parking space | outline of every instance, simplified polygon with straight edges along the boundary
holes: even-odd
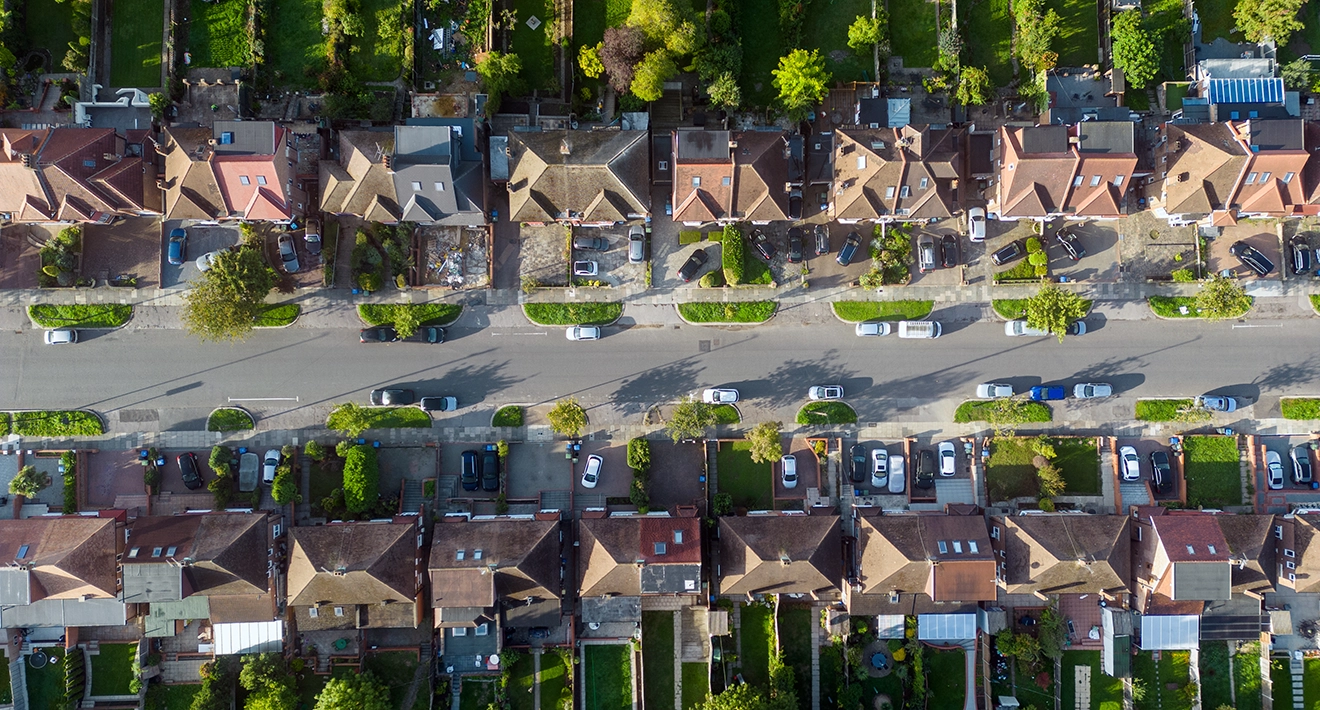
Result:
[[[627,465],[627,454],[626,439],[613,440],[583,441],[581,454],[573,469],[573,485],[576,494],[592,494],[610,497],[628,497],[633,476],[632,471]],[[588,490],[582,483],[582,476],[587,464],[587,457],[592,454],[600,456],[603,461],[596,487]]]
[[[442,445],[436,461],[439,476],[454,476],[457,481],[452,492],[442,490],[441,495],[451,495],[461,498],[484,499],[493,499],[498,495],[498,491],[485,492],[479,489],[474,491],[463,490],[461,481],[462,461],[462,453],[466,451],[473,451],[479,454],[487,444],[479,442],[457,442],[449,445]],[[509,468],[506,462],[504,473],[507,481]],[[384,470],[384,463],[382,463],[382,473]],[[382,483],[381,490],[385,491]],[[510,458],[512,458],[512,448]]]
[[[722,251],[718,242],[703,241],[685,245],[678,244],[677,232],[669,239],[660,238],[653,232],[651,243],[651,258],[653,262],[652,281],[654,287],[675,288],[686,286],[696,288],[702,275],[721,268]],[[698,249],[704,250],[707,256],[706,262],[695,274],[689,283],[685,284],[678,275],[678,271],[689,257]],[[702,231],[714,231],[709,228]]]
[[[1289,502],[1320,500],[1320,483],[1315,483],[1315,467],[1320,461],[1316,450],[1320,445],[1320,440],[1316,440],[1307,435],[1293,436],[1263,436],[1259,438],[1259,445],[1256,487],[1273,495],[1286,495]],[[1282,489],[1271,489],[1268,484],[1268,456],[1271,452],[1278,455],[1283,473]],[[1305,480],[1307,473],[1302,473],[1303,479],[1299,481],[1299,473],[1308,471],[1309,462],[1309,481]],[[1299,463],[1294,464],[1294,455]],[[1301,494],[1294,498],[1293,493]]]
[[[903,441],[888,442],[872,439],[864,439],[855,442],[846,440],[843,453],[844,461],[842,476],[853,489],[855,496],[879,496],[888,495],[888,479],[884,488],[878,488],[872,485],[872,451],[883,447],[888,455],[891,472],[896,459],[904,458],[905,488],[910,486],[912,471],[905,457],[905,446]],[[856,443],[865,449],[865,460],[862,464],[860,472],[855,471],[851,457],[852,447]]]
[[[422,480],[436,477],[438,464],[437,449],[432,447],[384,447],[378,450],[379,472],[378,490],[383,497],[400,496],[402,492],[403,480]]]
[[[135,279],[135,288],[154,288],[158,285],[163,244],[159,218],[130,217],[111,224],[88,223],[84,225],[83,250],[81,269],[84,277],[95,279],[99,286],[124,277]]]
[[[1209,251],[1207,261],[1208,270],[1212,273],[1229,273],[1238,277],[1258,278],[1252,270],[1230,252],[1232,245],[1238,241],[1242,241],[1259,251],[1274,264],[1275,270],[1266,278],[1279,279],[1281,270],[1287,268],[1283,260],[1278,236],[1273,230],[1273,224],[1258,224],[1246,223],[1222,228],[1220,235],[1209,241]]]
[[[956,221],[947,221],[915,229],[912,238],[911,284],[926,286],[954,286],[963,284],[966,262],[964,258],[968,251],[969,239],[959,233]],[[923,273],[920,269],[920,251],[922,242],[930,242],[934,255],[934,265],[932,269]],[[953,253],[949,258],[952,267],[945,267],[945,237],[952,238],[951,247]]]
[[[119,451],[102,450],[98,452],[84,454],[83,458],[85,471],[82,476],[86,499],[83,504],[90,509],[103,509],[113,507],[119,495],[140,495],[144,493],[143,475],[144,467],[139,463],[137,450]]]
[[[1119,234],[1111,222],[1083,222],[1074,224],[1054,223],[1047,225],[1045,232],[1047,239],[1041,240],[1049,257],[1050,274],[1062,280],[1093,282],[1114,282],[1118,280],[1119,270]],[[1086,254],[1079,261],[1073,261],[1056,236],[1061,228],[1065,228],[1076,237],[1077,243]]]
[[[994,252],[1012,243],[1035,235],[1032,221],[1002,220],[987,219],[986,224],[986,238],[983,242],[970,246],[963,260],[966,265],[967,280],[969,284],[984,283],[993,283],[994,275],[999,272],[1010,269],[1025,256],[1001,266],[994,263],[991,257]]]
[[[855,282],[871,268],[871,261],[869,255],[869,241],[872,229],[866,225],[841,224],[836,222],[830,222],[825,225],[829,233],[828,250],[819,256],[815,254],[814,243],[814,225],[804,225],[803,229],[807,236],[806,264],[810,271],[808,278],[813,287],[818,286],[830,288],[845,287]],[[848,266],[844,266],[837,264],[837,258],[846,241],[848,235],[853,232],[857,232],[862,244]]]
[[[187,488],[182,479],[182,473],[177,460],[179,456],[185,454],[186,450],[171,449],[159,451],[166,460],[165,466],[161,469],[162,479],[160,491],[180,494],[191,493],[206,493],[206,487],[214,477],[208,465],[210,450],[203,450],[191,451],[197,456],[198,471],[202,481],[202,486],[195,491]],[[138,472],[139,482],[141,481],[141,471]]]
[[[238,226],[196,223],[191,224],[176,220],[171,220],[162,223],[161,249],[159,255],[163,268],[162,288],[173,288],[187,285],[200,274],[195,263],[197,258],[209,252],[232,248],[240,243],[240,235]],[[168,264],[166,245],[169,233],[176,228],[184,228],[187,234],[187,242],[184,263],[180,265]]]
[[[60,231],[61,225],[43,225],[17,224],[4,226],[0,233],[0,289],[34,289],[38,287],[38,274],[41,268],[40,246]]]
[[[287,230],[286,226],[260,222],[255,226],[263,241],[267,261],[279,274],[288,276],[296,288],[318,287],[322,284],[322,264],[320,255],[312,255],[306,248],[305,229]],[[293,246],[297,269],[291,272],[284,267],[279,247],[279,238],[286,235]]]
[[[504,473],[507,497],[511,499],[537,499],[542,491],[571,489],[574,470],[573,462],[565,457],[565,442],[523,442],[510,444],[510,450]]]
[[[795,461],[798,483],[792,488],[787,488],[784,484],[782,473],[782,463],[774,463],[774,499],[805,499],[807,495],[807,488],[821,488],[819,464],[806,438],[795,437],[788,441],[784,449],[785,455],[792,455]]]
[[[704,505],[706,488],[701,479],[705,472],[705,459],[704,446],[698,443],[686,444],[654,439],[650,441],[651,461],[650,491],[652,507],[656,509],[668,509],[678,505]]]
[[[562,225],[556,224],[532,225],[524,224],[519,227],[519,277],[525,284],[529,279],[542,286],[568,286],[567,276],[568,229]]]
[[[645,287],[645,263],[631,264],[628,257],[629,247],[628,235],[631,224],[606,227],[575,227],[572,231],[575,242],[600,238],[606,240],[607,246],[605,251],[579,249],[572,249],[571,258],[574,262],[583,261],[595,262],[597,275],[575,277],[584,280],[597,280],[614,287]]]
[[[1169,447],[1167,439],[1143,438],[1120,438],[1116,440],[1114,454],[1117,458],[1116,472],[1119,484],[1147,483],[1155,501],[1179,499],[1180,482],[1182,478],[1182,472],[1179,464],[1180,460]],[[1166,492],[1162,492],[1154,485],[1151,453],[1161,451],[1168,455],[1173,476],[1170,484],[1166,486]],[[1124,447],[1132,447],[1136,452],[1139,464],[1140,478],[1134,481],[1124,480],[1124,465],[1121,454]]]

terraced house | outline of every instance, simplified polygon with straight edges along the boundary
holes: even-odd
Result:
[[[0,129],[0,211],[14,222],[109,222],[117,217],[158,215],[162,210],[161,193],[156,184],[155,142],[149,130],[133,130],[121,133],[109,128],[46,128],[37,130]]]

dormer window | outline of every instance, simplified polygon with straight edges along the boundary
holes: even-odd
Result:
[[[435,192],[445,192],[445,184],[442,182],[434,182],[433,184]]]
[[[1121,175],[1116,175],[1113,181],[1113,185],[1117,187],[1122,186],[1123,181],[1125,176]]]

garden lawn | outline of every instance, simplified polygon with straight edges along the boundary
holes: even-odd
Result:
[[[1042,706],[1047,707],[1054,696],[1054,685],[1055,681],[1052,663],[1045,659],[1036,668],[1034,673],[1032,667],[1022,663],[1014,663],[1014,673],[1016,693],[1020,700],[1030,705]],[[1046,683],[1044,689],[1037,681],[1041,674],[1045,675]]]
[[[964,707],[966,686],[965,677],[966,671],[963,650],[940,650],[926,649],[924,666],[931,694],[927,706],[930,710],[959,710]]]
[[[1320,702],[1320,659],[1312,658],[1307,658],[1302,661],[1304,665],[1303,678],[1303,708],[1315,708]],[[1206,706],[1210,708],[1219,706]]]
[[[761,604],[744,605],[741,611],[741,625],[739,630],[742,651],[741,660],[742,672],[747,683],[764,691],[768,688],[769,678],[769,659],[775,648],[772,623],[773,612],[771,608]]]
[[[678,304],[678,312],[685,320],[695,323],[759,323],[767,320],[774,315],[778,305],[776,301],[753,301],[751,302],[721,302],[699,303],[691,302]]]
[[[33,709],[42,708],[59,708],[65,692],[65,675],[63,659],[65,650],[53,647],[42,649],[52,659],[43,667],[39,669],[34,668],[28,662],[29,656],[23,656],[23,662],[28,664],[26,670],[26,683],[28,694],[28,707]]]
[[[1032,464],[1033,455],[1023,439],[1012,437],[995,437],[991,445],[991,454],[986,467],[986,478],[989,497],[989,501],[1004,501],[1020,497],[1038,497],[1039,487],[1035,468]]]
[[[432,419],[428,413],[414,406],[401,406],[399,407],[370,407],[365,409],[370,422],[368,429],[413,428],[430,428]],[[343,422],[339,410],[332,411],[327,420],[327,428],[334,430],[342,429]]]
[[[994,282],[1016,282],[1021,281],[1034,282],[1039,280],[1035,274],[1035,267],[1024,257],[1019,263],[1008,269],[996,272],[994,275]]]
[[[1293,693],[1291,681],[1291,675],[1288,662],[1284,659],[1272,658],[1270,662],[1270,676],[1272,680],[1272,693],[1274,706],[1282,709],[1293,707]]]
[[[517,14],[517,21],[512,38],[512,52],[519,55],[522,65],[522,76],[526,80],[528,90],[543,89],[550,88],[556,81],[552,47],[552,39],[547,33],[549,26],[548,21],[554,17],[553,3],[546,0],[514,0],[513,4]],[[534,30],[527,25],[527,20],[533,16],[537,17],[542,23]]]
[[[702,704],[709,693],[710,680],[708,667],[705,663],[697,662],[684,662],[682,666],[682,710],[689,710]]]
[[[1231,505],[1242,505],[1239,451],[1235,438],[1220,436],[1190,436],[1183,439],[1185,470],[1187,489],[1187,502],[1190,507],[1220,508]]]
[[[71,328],[102,329],[117,328],[126,324],[133,316],[133,306],[120,304],[70,305],[38,304],[28,307],[29,317],[42,328],[57,328],[66,327]]]
[[[1054,440],[1056,456],[1052,463],[1059,469],[1066,484],[1065,495],[1099,495],[1101,491],[1100,485],[1098,452],[1093,439],[1086,438],[1076,439],[1070,438]]]
[[[404,710],[402,703],[415,677],[419,661],[417,653],[405,651],[389,651],[375,653],[367,656],[363,666],[363,671],[371,671],[390,690],[390,707]],[[424,710],[429,707],[430,692],[425,673],[423,675],[411,710]]]
[[[986,400],[971,400],[961,403],[955,412],[954,423],[965,423],[977,421],[989,421],[995,410],[995,402]],[[1013,404],[1016,406],[1020,422],[1039,423],[1052,421],[1052,411],[1048,405],[1039,402],[1019,401],[1015,400]]]
[[[731,404],[722,404],[714,406],[713,410],[717,424],[736,424],[740,422],[741,418],[739,410]]]
[[[0,704],[11,704],[13,700],[11,681],[8,664],[6,662],[0,670]]]
[[[964,66],[987,67],[993,86],[1005,86],[1012,82],[1013,70],[1011,61],[1012,39],[1012,17],[1010,0],[981,0],[974,2],[966,2],[959,5],[965,16],[960,26],[965,38],[976,38],[964,44]]]
[[[324,65],[327,51],[326,40],[320,31],[323,17],[323,2],[319,0],[281,0],[271,4],[270,27],[279,29],[265,33],[266,55],[264,63],[273,73],[273,78],[277,84],[292,87],[310,87],[316,84],[316,77],[307,75],[307,69],[315,69]]]
[[[1320,398],[1282,398],[1281,403],[1282,418],[1294,420],[1303,420],[1320,419]]]
[[[674,669],[675,641],[674,632],[674,612],[662,611],[644,611],[642,615],[642,636],[644,707],[653,710],[661,709],[668,710],[673,709],[675,684]]]
[[[1139,399],[1135,406],[1135,419],[1142,421],[1152,421],[1159,422],[1176,420],[1179,416],[1180,412],[1192,408],[1195,402],[1191,399]]]
[[[1061,707],[1070,709],[1075,707],[1076,697],[1075,677],[1076,669],[1089,666],[1091,670],[1091,681],[1090,685],[1091,699],[1090,707],[1096,710],[1121,710],[1123,698],[1123,685],[1121,680],[1104,675],[1101,666],[1100,651],[1064,651],[1062,663],[1062,677],[1058,679],[1061,693]]]
[[[992,299],[992,307],[995,312],[1002,317],[1009,320],[1023,319],[1026,318],[1026,309],[1030,299]]]
[[[870,0],[813,0],[804,20],[803,43],[806,48],[818,48],[825,59],[825,65],[836,81],[848,82],[873,80],[873,55],[869,48],[862,55],[847,47],[848,28],[858,16],[871,16],[871,4]]]
[[[896,301],[837,301],[832,304],[836,317],[846,321],[857,322],[872,320],[920,320],[928,317],[933,308],[933,300],[898,300]]]
[[[510,670],[511,676],[509,680],[506,696],[509,704],[509,710],[534,710],[534,682],[535,678],[533,657],[530,653],[521,655]]]
[[[320,462],[312,461],[309,479],[309,497],[314,513],[324,514],[320,506],[321,501],[330,496],[333,491],[343,486],[342,464],[336,457],[333,461],[328,456],[325,461]]]
[[[1260,662],[1260,646],[1258,642],[1252,642],[1244,645],[1233,658],[1233,665],[1236,706],[1236,710],[1262,710]]]
[[[528,303],[523,306],[526,317],[535,324],[542,325],[606,325],[615,321],[621,316],[623,308],[622,303]]]
[[[46,67],[46,72],[63,71],[58,66],[69,49],[69,43],[77,41],[77,36],[72,26],[73,3],[54,0],[28,0],[25,4],[24,16],[26,23],[25,41],[33,48],[49,50],[52,58],[57,67]]]
[[[632,710],[632,684],[630,664],[630,646],[623,644],[615,645],[587,645],[584,652],[585,657],[583,673],[583,681],[585,685],[585,710]]]
[[[354,75],[361,81],[393,81],[406,72],[399,59],[386,50],[386,44],[380,41],[378,14],[389,10],[403,0],[361,0],[361,13],[363,21],[363,35],[352,39],[353,48],[360,51],[351,52],[348,64]],[[408,17],[412,17],[412,5],[408,4]],[[411,76],[410,66],[406,75]]]
[[[746,441],[720,442],[717,457],[718,492],[728,493],[733,497],[733,505],[751,510],[770,510],[772,505],[772,473],[770,463],[753,463],[750,453],[751,443]]]
[[[780,38],[776,0],[742,0],[739,21],[744,52],[741,81],[744,101],[747,107],[772,105],[778,92],[773,88],[771,71],[777,68],[779,59],[786,51]],[[807,11],[809,17],[813,12]]]
[[[573,39],[575,47],[573,58],[575,62],[577,56],[576,47],[585,46],[592,46],[602,41],[604,30],[608,27],[623,25],[631,11],[632,0],[573,0]],[[520,15],[520,20],[526,19]]]
[[[254,327],[282,327],[290,325],[297,319],[300,314],[301,306],[297,304],[269,304],[264,306],[262,312],[258,314],[254,320]]]
[[[813,613],[809,606],[781,605],[779,609],[778,628],[780,636],[779,643],[785,665],[792,670],[796,681],[796,694],[800,710],[808,710],[812,707],[811,692],[811,626],[813,622]]]
[[[936,9],[935,4],[926,0],[891,0],[888,4],[890,23],[890,34],[892,54],[903,58],[904,68],[931,68],[938,57],[937,42]]]
[[[1200,650],[1199,667],[1201,679],[1202,707],[1210,709],[1218,708],[1222,705],[1232,706],[1231,690],[1232,680],[1229,668],[1228,644],[1223,641],[1203,641]]]
[[[1059,54],[1058,67],[1077,67],[1098,63],[1098,4],[1091,0],[1045,0],[1045,7],[1056,11],[1061,18],[1059,35],[1051,44],[1051,49]]]
[[[221,408],[212,412],[208,418],[207,431],[223,432],[249,430],[254,428],[254,422],[252,416],[246,411],[234,408]]]
[[[245,29],[245,20],[248,4],[245,0],[214,0],[193,6],[188,38],[189,50],[191,54],[191,66],[205,68],[246,67],[252,63],[252,54]]]
[[[494,678],[488,678],[466,677],[461,680],[460,705],[460,710],[486,710],[495,700],[495,692],[496,684]]]
[[[150,699],[154,699],[156,703],[155,707],[170,710],[178,709],[183,710],[191,708],[194,698],[201,691],[201,683],[187,684],[164,685],[159,683],[153,683],[149,688],[147,695],[149,699],[147,706],[150,706]],[[307,707],[312,707],[314,703],[309,703]]]
[[[515,427],[522,426],[524,421],[524,416],[523,407],[516,405],[507,405],[498,409],[493,418],[492,426],[499,427]]]
[[[820,707],[824,710],[838,710],[838,694],[842,671],[842,658],[838,648],[832,645],[821,647],[819,654],[819,673]]]
[[[1136,710],[1185,710],[1191,706],[1183,697],[1181,690],[1189,681],[1188,671],[1190,655],[1187,651],[1163,651],[1157,665],[1151,656],[1151,652],[1142,651],[1133,659],[1133,674],[1135,678],[1141,678],[1145,680],[1147,690],[1145,700],[1135,704]]]
[[[797,423],[803,425],[827,425],[856,423],[857,417],[855,410],[844,402],[829,402],[819,401],[809,403],[801,408],[797,414],[796,419]]]
[[[130,695],[129,683],[133,676],[132,671],[133,659],[138,650],[138,643],[118,643],[116,644],[101,644],[98,655],[88,655],[88,660],[91,667],[91,694],[99,696],[104,695]]]
[[[159,0],[116,0],[111,21],[111,61],[110,84],[117,87],[158,88],[162,83],[161,69],[164,14],[164,3]]]
[[[541,706],[538,710],[560,710],[562,700],[571,700],[571,693],[566,683],[568,666],[556,655],[547,653],[542,655],[541,682]]]
[[[1197,0],[1196,9],[1201,22],[1202,36],[1202,41],[1207,44],[1213,42],[1217,38],[1222,37],[1232,42],[1241,42],[1244,38],[1242,33],[1233,31],[1237,23],[1232,14],[1237,3],[1233,0]],[[1314,17],[1314,12],[1308,13],[1309,5],[1303,5],[1302,18]]]

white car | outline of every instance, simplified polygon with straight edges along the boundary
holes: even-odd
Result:
[[[78,338],[76,329],[60,328],[44,331],[44,342],[48,345],[71,344],[77,343]]]
[[[1112,385],[1105,383],[1086,383],[1074,385],[1074,397],[1080,399],[1103,398],[1109,397],[1113,395],[1113,389]]]
[[[784,488],[789,489],[795,488],[798,482],[798,476],[796,470],[796,458],[792,455],[784,455],[781,460],[781,482]]]
[[[938,450],[940,473],[943,476],[950,477],[956,475],[956,450],[954,444],[948,441],[939,443]]]
[[[583,488],[594,489],[598,482],[603,460],[601,456],[593,454],[587,457],[585,466],[581,481]]]
[[[889,457],[889,470],[888,492],[891,494],[902,494],[905,489],[905,460],[901,454],[896,454]]]
[[[1267,482],[1269,488],[1273,490],[1282,489],[1284,484],[1284,473],[1280,455],[1275,451],[1271,450],[1266,452]]]
[[[842,399],[844,395],[843,388],[839,385],[819,385],[810,387],[808,395],[810,400],[835,400]]]
[[[1051,335],[1048,330],[1030,327],[1025,319],[1009,320],[1005,325],[1005,335],[1013,337],[1018,336],[1029,336],[1038,337]]]
[[[999,383],[986,383],[977,386],[976,393],[976,397],[984,399],[995,399],[1012,397],[1014,393],[1011,385]]]
[[[723,388],[714,388],[704,390],[702,394],[702,401],[708,404],[715,404],[734,403],[739,401],[739,393],[737,389]]]
[[[984,209],[979,207],[973,207],[967,211],[968,223],[968,235],[971,242],[983,242],[986,237],[986,214]]]
[[[873,336],[884,336],[890,334],[891,330],[891,323],[883,321],[864,321],[856,324],[855,329],[855,334],[860,337]]]
[[[196,268],[201,272],[205,272],[209,270],[215,258],[225,250],[216,250],[199,256],[195,261]]]
[[[887,448],[877,448],[872,450],[871,455],[872,466],[871,481],[871,486],[875,488],[885,488],[888,484],[888,466],[889,460]]]
[[[265,452],[263,459],[263,473],[262,477],[263,483],[268,485],[272,484],[275,478],[277,469],[280,464],[281,456],[281,452],[276,449],[271,449]]]
[[[577,261],[573,262],[573,272],[575,276],[598,276],[598,265],[596,261],[592,260],[585,260],[583,261]]]
[[[1136,481],[1140,479],[1140,459],[1135,448],[1131,446],[1124,446],[1119,449],[1119,454],[1122,469],[1121,473],[1123,481]]]
[[[566,338],[570,341],[575,341],[598,340],[601,336],[601,329],[597,326],[569,326],[566,331]]]

